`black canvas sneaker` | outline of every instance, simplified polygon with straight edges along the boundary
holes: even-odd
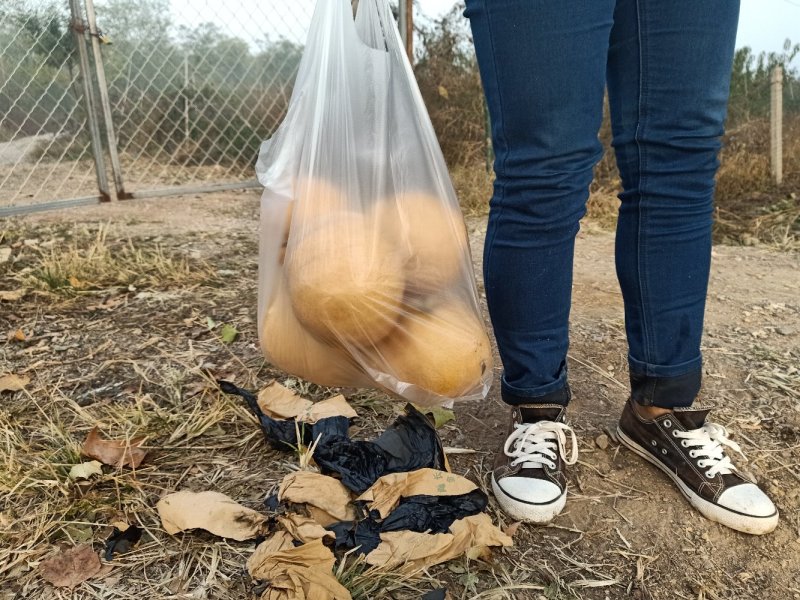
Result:
[[[558,404],[515,406],[512,410],[510,430],[501,452],[497,454],[492,475],[492,485],[495,497],[503,511],[514,519],[529,523],[549,523],[565,506],[567,490],[565,466],[576,464],[578,452],[577,440],[572,429],[563,422],[566,408]],[[567,436],[570,437],[572,451],[568,458],[566,448]]]
[[[679,410],[650,420],[641,418],[629,399],[622,413],[617,432],[620,443],[656,466],[669,476],[692,505],[704,516],[738,531],[754,534],[765,534],[774,530],[778,522],[778,512],[774,504],[758,486],[739,472],[725,452],[726,447],[741,454],[741,448],[728,437],[728,433],[723,426],[706,421],[709,410]]]

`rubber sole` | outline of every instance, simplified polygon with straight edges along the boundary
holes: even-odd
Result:
[[[617,434],[619,442],[630,450],[660,469],[664,473],[669,476],[689,502],[694,507],[705,517],[737,531],[754,535],[763,535],[771,532],[776,528],[779,518],[777,510],[773,515],[762,517],[747,515],[731,510],[708,501],[704,499],[694,492],[673,472],[662,463],[650,455],[648,451],[630,438],[618,427]]]
[[[544,504],[528,503],[513,497],[505,493],[499,486],[492,475],[492,488],[499,505],[505,514],[518,521],[531,524],[546,524],[552,521],[563,509],[566,503],[566,497],[567,493],[566,488],[561,495],[552,502]]]

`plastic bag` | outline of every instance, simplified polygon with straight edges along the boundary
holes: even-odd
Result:
[[[381,387],[419,405],[443,404],[456,399],[484,398],[492,380],[492,352],[479,309],[466,228],[448,172],[387,0],[361,0],[354,20],[350,0],[320,0],[317,5],[286,118],[273,137],[262,145],[256,169],[263,186],[259,272],[259,331],[261,347],[270,363],[294,375],[327,386]]]

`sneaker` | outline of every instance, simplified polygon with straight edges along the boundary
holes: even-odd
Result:
[[[778,512],[774,504],[758,486],[739,472],[725,452],[726,447],[742,454],[739,445],[729,439],[727,430],[723,426],[706,421],[709,410],[681,410],[649,420],[640,417],[629,399],[624,409],[616,432],[622,444],[666,473],[692,505],[705,517],[739,531],[757,535],[769,533],[777,526]]]
[[[504,444],[503,451],[497,455],[492,476],[492,486],[494,494],[502,510],[511,517],[522,522],[544,524],[550,522],[565,506],[567,490],[565,471],[565,466],[577,463],[578,453],[577,441],[573,430],[563,422],[566,409],[562,405],[544,405],[522,405],[513,408],[510,432]],[[566,445],[568,433],[571,439],[572,454],[567,458]]]

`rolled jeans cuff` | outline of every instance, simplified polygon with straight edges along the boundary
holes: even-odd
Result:
[[[556,404],[564,406],[568,405],[571,398],[571,392],[567,380],[567,373],[565,368],[560,375],[558,380],[549,384],[533,388],[519,388],[509,385],[504,375],[501,382],[501,399],[507,404],[514,406],[533,404]]]
[[[659,366],[641,362],[629,356],[631,391],[631,396],[634,401],[643,406],[653,406],[670,409],[675,408],[685,408],[691,406],[699,393],[702,382],[702,357],[675,366]]]

